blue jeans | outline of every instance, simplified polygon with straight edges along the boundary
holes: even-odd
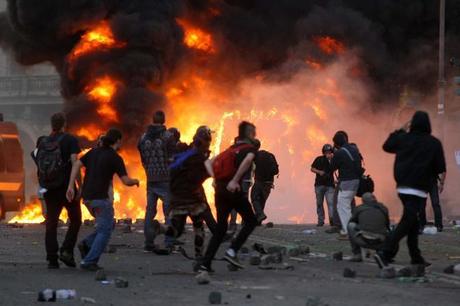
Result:
[[[154,247],[155,234],[153,228],[153,222],[156,216],[157,212],[157,205],[159,198],[163,203],[163,212],[166,220],[166,224],[170,225],[170,220],[171,219],[167,218],[169,209],[170,201],[170,191],[169,182],[148,182],[147,187],[147,205],[146,209],[144,226],[145,246],[148,247]],[[165,242],[166,246],[171,246],[174,241],[174,238],[169,236],[165,236]]]
[[[114,226],[114,212],[113,203],[107,199],[100,200],[92,200],[85,203],[91,213],[95,218],[96,224],[95,231],[83,240],[84,244],[90,248],[88,255],[83,259],[83,263],[86,264],[97,263],[100,257],[104,251],[110,239]]]

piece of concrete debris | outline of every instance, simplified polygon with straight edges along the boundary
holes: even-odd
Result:
[[[286,255],[287,253],[287,249],[286,247],[278,246],[271,246],[266,249],[266,250],[268,254],[272,254],[281,253],[282,255]]]
[[[198,284],[201,285],[205,285],[209,284],[211,280],[208,272],[206,271],[202,271],[195,277]]]
[[[214,291],[216,292],[211,292],[208,299],[210,304],[217,305],[222,303],[222,294],[219,292]]]
[[[387,279],[392,279],[396,278],[396,270],[392,267],[384,267],[384,268],[380,270],[379,275],[380,278]]]
[[[111,254],[116,253],[117,249],[115,245],[107,245],[104,251],[106,253],[107,253]]]
[[[255,251],[260,253],[261,254],[266,254],[268,253],[265,249],[263,245],[259,243],[254,243],[253,246],[253,250],[255,250]]]
[[[322,300],[318,297],[308,297],[306,302],[306,306],[328,306],[328,304],[321,301]]]
[[[288,252],[287,250],[288,256],[292,257],[296,257],[300,255],[301,253],[301,251],[299,247],[297,246],[292,247],[288,248]]]
[[[412,276],[415,277],[421,277],[425,276],[425,265],[421,264],[423,265],[413,265],[411,266],[412,272]]]
[[[244,246],[244,247],[241,248],[240,251],[241,254],[249,254],[250,252],[249,248]]]
[[[121,277],[117,277],[115,280],[115,286],[118,288],[128,288],[129,284],[128,280],[125,280],[127,279]]]
[[[403,267],[403,268],[397,271],[397,277],[411,277],[412,275],[412,269],[409,267]]]
[[[310,252],[310,247],[306,245],[299,245],[300,255],[308,255]]]
[[[261,258],[261,264],[264,265],[268,265],[274,263],[276,263],[276,260],[274,255],[263,255]]]
[[[453,274],[455,273],[454,266],[455,265],[450,265],[444,269],[443,272],[446,274]]]
[[[107,275],[104,269],[99,269],[101,270],[97,270],[95,276],[95,280],[98,281],[103,281],[107,280]]]
[[[228,271],[233,272],[235,272],[239,270],[240,269],[236,266],[232,264],[228,264],[227,267]]]
[[[253,253],[253,255],[252,253],[249,261],[250,265],[255,266],[257,266],[261,264],[261,258],[259,254],[255,253]]]
[[[274,228],[274,223],[273,222],[269,222],[267,223],[266,223],[265,227],[268,228]]]
[[[87,304],[96,304],[96,300],[92,298],[88,297],[81,297],[80,300],[82,303]]]
[[[356,276],[356,271],[350,268],[345,268],[343,272],[343,277],[348,278],[355,278]]]
[[[343,252],[336,252],[332,254],[332,259],[336,261],[342,261],[343,259]]]

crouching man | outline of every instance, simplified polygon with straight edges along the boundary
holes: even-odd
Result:
[[[102,146],[92,149],[73,165],[69,185],[67,191],[67,199],[73,199],[75,194],[74,183],[78,173],[82,167],[86,168],[83,186],[82,196],[84,203],[96,221],[96,226],[95,231],[84,239],[78,246],[81,253],[82,260],[80,266],[82,270],[95,271],[99,269],[98,262],[110,239],[114,226],[114,213],[113,202],[110,198],[109,191],[115,173],[119,176],[123,184],[127,186],[139,186],[139,181],[128,176],[124,162],[120,155],[117,152],[121,146],[122,135],[120,131],[115,129],[110,129],[102,139]]]
[[[348,232],[353,254],[351,261],[356,262],[362,262],[362,255],[361,248],[380,250],[390,233],[390,223],[388,209],[383,204],[379,203],[372,193],[366,193],[362,196],[363,204],[357,207],[356,208],[348,225]]]

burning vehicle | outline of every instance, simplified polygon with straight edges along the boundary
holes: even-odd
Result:
[[[7,212],[19,211],[24,207],[25,199],[25,193],[24,189],[25,181],[25,176],[23,162],[23,151],[19,139],[19,134],[17,126],[11,122],[4,122],[0,119],[0,220],[4,219]]]

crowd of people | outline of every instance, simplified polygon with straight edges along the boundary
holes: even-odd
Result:
[[[232,241],[224,254],[224,259],[237,268],[244,268],[238,260],[238,253],[256,227],[266,219],[265,206],[280,170],[274,154],[261,149],[261,143],[256,137],[256,126],[248,121],[241,122],[233,144],[215,157],[210,150],[214,132],[205,125],[198,128],[190,144],[182,143],[179,129],[166,127],[166,117],[164,111],[156,111],[152,123],[138,141],[138,150],[146,175],[146,207],[144,227],[144,252],[169,254],[182,243],[178,238],[183,234],[187,218],[191,219],[194,231],[195,271],[205,273],[212,272],[212,263],[222,243],[227,240]],[[391,134],[383,146],[384,151],[396,155],[394,171],[398,194],[403,204],[403,216],[395,228],[390,227],[389,210],[373,195],[373,182],[363,169],[363,157],[357,145],[351,142],[346,131],[338,131],[332,138],[333,144],[324,144],[321,155],[311,164],[311,171],[316,174],[315,187],[318,227],[325,226],[326,214],[323,204],[327,202],[328,233],[338,233],[341,240],[350,240],[353,255],[352,261],[363,261],[362,249],[372,249],[376,251],[374,258],[382,269],[392,262],[397,253],[400,240],[406,235],[412,264],[428,265],[418,248],[418,236],[426,224],[425,209],[427,198],[431,196],[435,217],[435,224],[439,231],[443,229],[439,195],[443,188],[446,176],[446,166],[441,142],[431,135],[431,124],[427,113],[418,111],[407,125]],[[46,250],[49,269],[59,268],[59,261],[70,267],[77,267],[74,252],[81,223],[81,201],[95,218],[95,231],[77,244],[81,255],[80,269],[92,271],[100,270],[99,261],[114,228],[113,179],[115,173],[125,186],[139,186],[139,180],[129,177],[122,157],[118,153],[122,145],[122,132],[112,128],[102,135],[94,148],[82,155],[77,138],[65,132],[66,120],[64,113],[57,113],[51,117],[52,133],[46,137],[41,137],[32,156],[37,165],[40,191],[46,207]],[[58,218],[64,207],[68,211],[69,227],[60,249],[57,239]],[[214,179],[216,218],[211,211],[203,185],[208,178]],[[156,220],[159,200],[161,199],[165,223]],[[235,227],[236,213],[243,219],[240,231],[236,233]],[[205,247],[205,223],[212,235]],[[156,245],[159,235],[164,235],[164,246]],[[363,203],[357,206],[355,200],[358,195]],[[80,172],[84,168],[84,177]]]

